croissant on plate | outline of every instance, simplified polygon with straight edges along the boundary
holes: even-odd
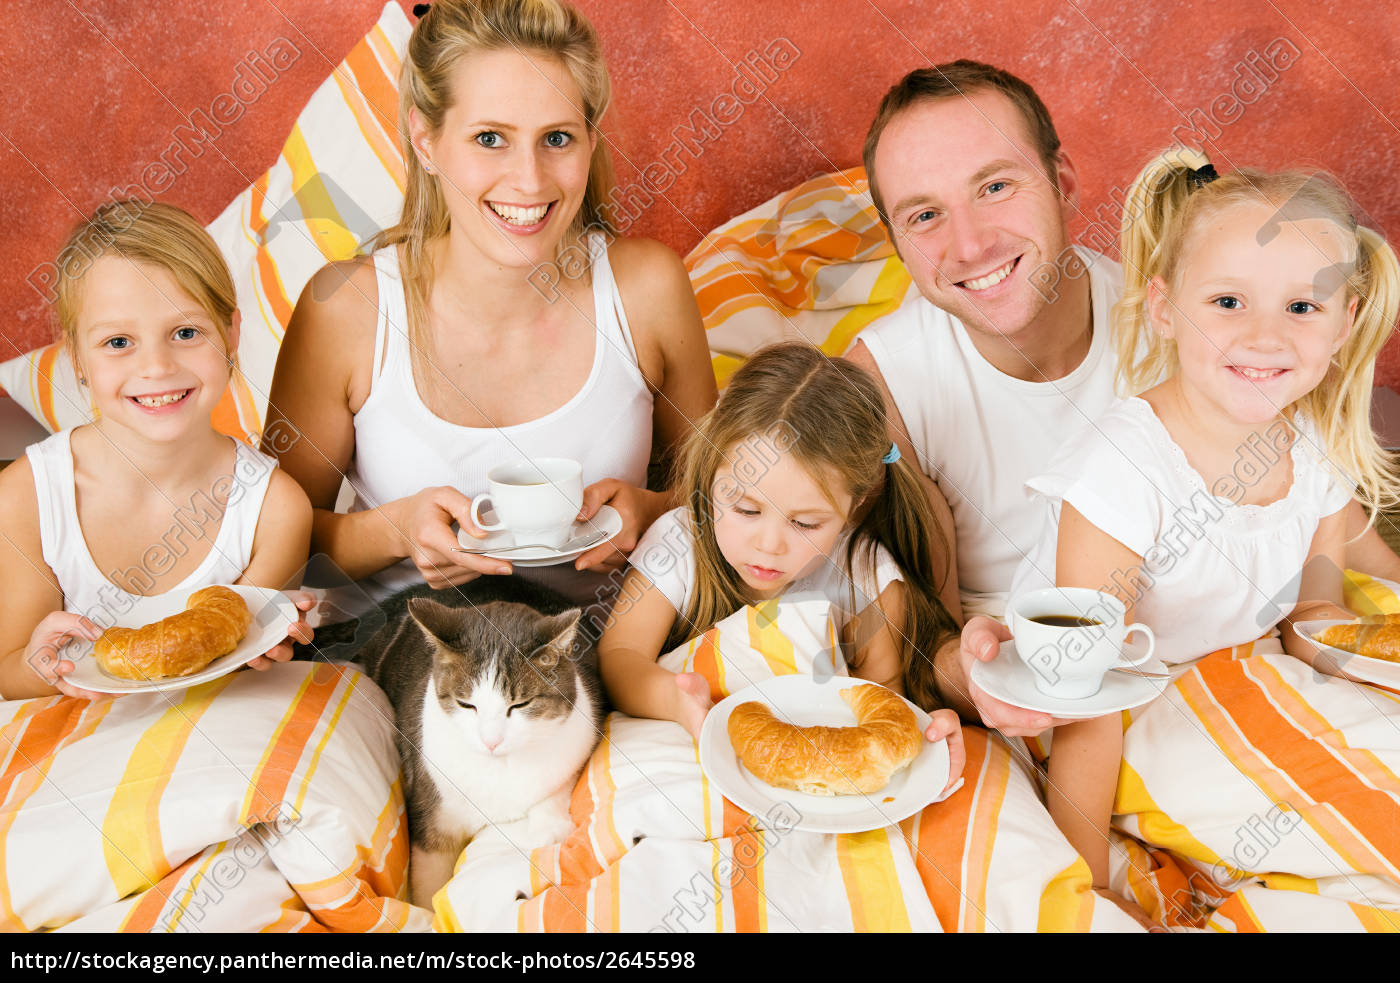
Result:
[[[753,775],[773,786],[818,795],[868,794],[883,789],[895,772],[909,764],[922,750],[923,736],[913,712],[901,697],[880,685],[866,684],[846,688],[840,694],[857,716],[857,727],[796,726],[777,719],[766,705],[752,700],[735,708],[728,721],[728,736],[741,761]]]
[[[1400,663],[1400,617],[1395,623],[1370,621],[1363,618],[1358,623],[1335,625],[1314,636],[1321,643],[1356,654]]]
[[[115,677],[136,680],[156,680],[187,675],[202,669],[215,659],[234,650],[247,632],[252,617],[242,597],[228,587],[212,586],[194,592],[187,600],[186,610],[140,628],[113,627],[106,630],[95,644],[94,654],[102,670]]]

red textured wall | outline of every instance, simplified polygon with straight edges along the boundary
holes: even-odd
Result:
[[[1216,160],[1275,168],[1298,163],[1326,167],[1344,180],[1374,224],[1394,237],[1400,232],[1400,18],[1385,4],[1306,0],[1132,4],[1113,0],[577,0],[601,33],[617,92],[606,125],[623,185],[660,158],[696,107],[716,111],[728,124],[696,155],[671,153],[670,167],[686,171],[629,226],[685,252],[711,227],[815,173],[854,165],[874,106],[888,86],[910,68],[958,56],[1001,64],[1030,81],[1044,96],[1085,183],[1084,233],[1145,158],[1180,135],[1203,129]],[[207,3],[167,0],[9,0],[0,6],[0,84],[7,96],[0,118],[0,230],[6,275],[0,283],[1,358],[49,340],[49,315],[24,275],[53,255],[70,225],[116,187],[128,185],[168,147],[181,114],[204,107],[233,85],[241,59],[284,35],[305,53],[178,181],[166,196],[207,221],[274,159],[291,122],[309,95],[378,15],[381,0],[248,0]],[[735,85],[736,65],[757,56],[782,37],[800,54],[736,119],[738,100],[715,102]],[[1295,60],[1255,93],[1239,68],[1280,39],[1298,51]],[[1400,384],[1400,345],[1392,344],[1382,361],[1381,382]],[[1233,89],[1250,102],[1215,101]]]

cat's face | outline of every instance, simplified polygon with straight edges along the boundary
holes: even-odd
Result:
[[[439,706],[462,736],[462,748],[499,757],[549,742],[574,712],[574,704],[580,695],[571,650],[577,634],[578,610],[547,618],[521,605],[494,601],[474,609],[450,609],[421,598],[410,602],[410,611],[434,644],[433,679]]]

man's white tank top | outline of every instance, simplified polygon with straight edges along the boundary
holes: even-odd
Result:
[[[562,406],[537,419],[505,427],[467,427],[448,422],[432,413],[421,399],[414,382],[407,329],[408,318],[396,246],[384,247],[373,253],[379,300],[371,391],[354,418],[355,453],[348,476],[355,494],[350,512],[373,508],[435,486],[451,486],[472,498],[487,492],[487,472],[497,465],[527,458],[564,457],[580,461],[584,486],[609,477],[645,488],[652,441],[653,398],[638,364],[633,340],[601,234],[589,237],[596,341],[591,372],[580,390]],[[574,571],[571,562],[552,567],[518,568],[516,572],[578,600],[591,602],[606,580],[602,575]],[[375,602],[424,579],[410,560],[403,560],[359,582]],[[350,615],[365,607],[342,590],[335,599]]]
[[[139,573],[151,580],[190,549],[206,548],[196,537],[209,535],[208,524],[218,521],[218,531],[202,563],[172,590],[193,590],[215,584],[234,584],[243,574],[250,560],[259,516],[276,460],[237,440],[233,473],[216,477],[190,501],[171,503],[171,525],[161,538],[119,572],[129,581]],[[104,629],[115,623],[112,616],[124,613],[139,597],[116,586],[92,558],[78,520],[70,430],[64,430],[27,449],[36,488],[42,556],[57,578],[64,597],[64,611],[84,614]],[[220,500],[224,500],[222,519],[218,515]]]

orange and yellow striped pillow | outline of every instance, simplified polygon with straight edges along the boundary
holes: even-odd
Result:
[[[278,350],[295,302],[305,284],[324,263],[351,257],[378,232],[399,220],[405,176],[397,139],[397,84],[400,62],[413,26],[397,2],[387,2],[377,22],[317,90],[299,116],[275,163],[223,211],[207,228],[224,253],[235,281],[242,318],[239,368],[212,417],[216,429],[246,441],[258,441]],[[54,343],[0,364],[0,387],[51,432],[93,420],[94,410],[60,344]]]

